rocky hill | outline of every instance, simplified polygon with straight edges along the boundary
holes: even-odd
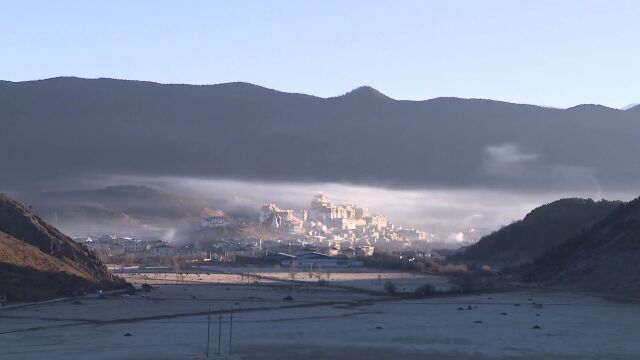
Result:
[[[531,261],[536,256],[553,247],[561,244],[572,236],[601,220],[611,213],[623,203],[616,201],[595,201],[588,199],[571,198],[558,200],[535,209],[526,215],[524,219],[515,222],[491,234],[484,237],[477,243],[467,248],[459,257],[466,260],[479,261],[489,263],[495,266],[505,266],[516,265]]]
[[[620,206],[607,217],[574,236],[559,246],[551,249],[536,258],[531,265],[523,268],[523,273],[525,280],[553,286],[597,292],[638,297],[640,292],[640,197],[630,202]]]
[[[0,193],[0,295],[6,295],[9,301],[30,301],[72,295],[83,291],[93,291],[98,288],[106,290],[127,286],[125,282],[111,274],[92,251],[74,241],[32,213],[22,205]]]

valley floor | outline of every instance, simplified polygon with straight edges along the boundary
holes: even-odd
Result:
[[[366,286],[381,280],[377,275],[364,275],[362,291],[356,286],[322,286],[313,282],[292,284],[285,281],[265,280],[258,283],[248,282],[243,275],[209,274],[207,279],[160,284],[165,274],[158,273],[152,292],[129,296],[111,295],[103,299],[93,297],[14,308],[0,309],[0,359],[206,359],[208,330],[210,335],[209,358],[224,357],[234,359],[391,359],[395,358],[414,359],[434,358],[443,359],[637,359],[640,355],[640,305],[609,302],[600,298],[569,293],[526,291],[425,299],[403,299],[374,292]],[[148,279],[142,280],[131,274],[131,281],[154,283]],[[419,283],[427,279],[438,283],[442,279],[418,278]],[[358,285],[357,276],[348,279]],[[345,279],[346,275],[338,275],[336,279]]]

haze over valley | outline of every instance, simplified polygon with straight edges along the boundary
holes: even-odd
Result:
[[[640,360],[640,93],[639,2],[634,0],[580,1],[269,0],[191,0],[84,1],[0,0],[0,263],[0,360],[278,359]]]
[[[564,110],[486,100],[443,98],[421,101],[397,101],[367,86],[333,98],[284,93],[245,83],[234,83],[206,86],[175,85],[106,79],[54,78],[40,81],[0,83],[5,140],[0,145],[4,171],[0,175],[1,189],[33,204],[38,212],[38,191],[98,189],[105,186],[153,184],[161,190],[187,192],[191,197],[213,200],[207,205],[229,212],[256,212],[262,202],[275,202],[301,208],[315,192],[323,192],[342,201],[363,203],[408,226],[447,228],[451,231],[437,231],[440,240],[452,240],[461,229],[480,228],[482,234],[514,221],[534,207],[567,196],[629,200],[635,196],[633,179],[640,177],[634,154],[640,151],[640,114],[635,106],[623,111],[594,105],[580,105]]]

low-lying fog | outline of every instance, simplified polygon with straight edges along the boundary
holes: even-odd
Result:
[[[297,182],[274,182],[172,177],[147,177],[111,176],[93,182],[98,186],[118,184],[138,184],[151,186],[163,190],[180,193],[212,201],[215,206],[227,212],[242,211],[258,211],[262,203],[275,203],[281,207],[294,209],[307,208],[313,195],[321,192],[337,203],[352,203],[368,207],[372,213],[386,215],[391,222],[398,225],[416,227],[429,231],[430,226],[449,226],[490,230],[494,230],[521,218],[534,208],[561,198],[570,197],[590,198],[597,200],[604,198],[609,199],[630,200],[638,195],[627,192],[603,191],[600,187],[592,190],[533,191],[529,192],[523,191],[487,189],[433,188],[420,188],[406,189],[339,183]]]

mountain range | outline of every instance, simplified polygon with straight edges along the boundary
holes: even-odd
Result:
[[[478,99],[440,98],[422,101],[394,100],[369,87],[361,87],[341,96],[326,98],[281,92],[246,83],[233,83],[197,86],[108,79],[53,78],[39,81],[0,82],[1,163],[0,188],[11,190],[26,188],[56,188],[78,179],[114,174],[157,175],[296,181],[339,181],[407,186],[472,186],[526,189],[633,188],[640,175],[636,154],[640,153],[640,107],[624,111],[597,105],[580,105],[567,110]]]

